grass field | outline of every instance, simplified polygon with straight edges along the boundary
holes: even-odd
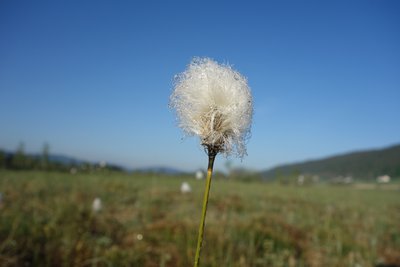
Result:
[[[188,177],[173,177],[150,175],[134,175],[110,173],[82,174],[73,175],[56,173],[0,171],[0,190],[2,197],[0,208],[0,266],[191,266],[194,256],[204,183]],[[287,186],[269,183],[215,180],[212,185],[201,262],[201,266],[341,266],[375,266],[381,264],[400,266],[400,191],[371,187],[351,187],[322,185],[305,187]],[[92,202],[95,197],[101,198],[104,208],[98,213],[92,212]],[[192,194],[182,194],[179,189],[182,181],[188,181],[193,190]]]

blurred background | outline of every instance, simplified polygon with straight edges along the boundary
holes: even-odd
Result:
[[[247,77],[253,94],[255,110],[251,136],[247,148],[248,155],[243,159],[217,157],[216,163],[216,181],[211,198],[208,230],[210,244],[218,244],[218,250],[205,249],[204,266],[400,266],[399,184],[400,168],[400,3],[396,1],[273,1],[17,1],[0,1],[0,235],[0,264],[9,266],[189,266],[193,255],[207,157],[196,137],[185,137],[168,105],[174,82],[174,76],[184,71],[193,57],[208,57],[231,66]],[[226,231],[220,234],[213,226],[223,223]]]

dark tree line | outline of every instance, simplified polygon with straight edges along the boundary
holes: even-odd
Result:
[[[89,172],[100,169],[104,170],[123,171],[123,169],[118,166],[112,165],[103,166],[87,162],[62,162],[51,160],[50,151],[50,146],[46,143],[43,145],[42,152],[39,154],[32,155],[25,152],[25,147],[24,143],[20,143],[15,151],[16,152],[8,152],[0,149],[0,169],[17,170],[38,170],[49,171],[72,172]]]

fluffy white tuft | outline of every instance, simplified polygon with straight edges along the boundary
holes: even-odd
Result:
[[[199,136],[202,145],[217,152],[222,152],[226,155],[234,154],[243,157],[246,153],[246,140],[250,136],[250,132],[253,110],[251,93],[246,79],[238,72],[234,70],[228,65],[222,65],[208,58],[194,58],[186,70],[175,77],[174,90],[170,98],[170,105],[177,113],[179,124],[186,134],[191,136],[195,135]]]
[[[102,207],[102,203],[100,198],[96,197],[93,202],[92,205],[92,210],[95,212],[97,212],[101,211]]]
[[[191,187],[187,182],[183,182],[181,185],[181,189],[180,187],[181,193],[185,194],[188,193],[190,193],[192,191]]]

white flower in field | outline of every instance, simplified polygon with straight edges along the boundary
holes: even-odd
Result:
[[[204,173],[202,172],[204,171],[198,170],[195,174],[196,179],[199,180],[203,179],[204,177]]]
[[[98,198],[95,198],[92,204],[92,209],[94,212],[98,212],[101,211],[102,207],[102,203],[100,198],[96,197]]]
[[[73,168],[70,169],[70,173],[74,175],[75,174],[77,173],[77,169],[73,167]]]
[[[246,154],[246,150],[245,143],[250,134],[250,129],[253,111],[251,92],[246,79],[238,72],[234,70],[228,65],[222,65],[208,58],[194,58],[186,70],[182,73],[176,76],[175,81],[174,90],[170,98],[170,106],[176,111],[179,121],[179,125],[187,135],[191,136],[195,135],[199,136],[202,145],[207,149],[209,154],[222,152],[226,155],[235,154],[242,157]]]
[[[136,240],[140,240],[138,241],[143,240],[143,235],[141,234],[137,234],[136,238],[138,239]]]
[[[105,168],[107,166],[107,162],[105,161],[100,161],[99,166],[101,168]]]
[[[186,193],[190,193],[192,190],[190,186],[187,182],[183,182],[181,185],[181,189],[180,187],[181,193],[185,194]]]

